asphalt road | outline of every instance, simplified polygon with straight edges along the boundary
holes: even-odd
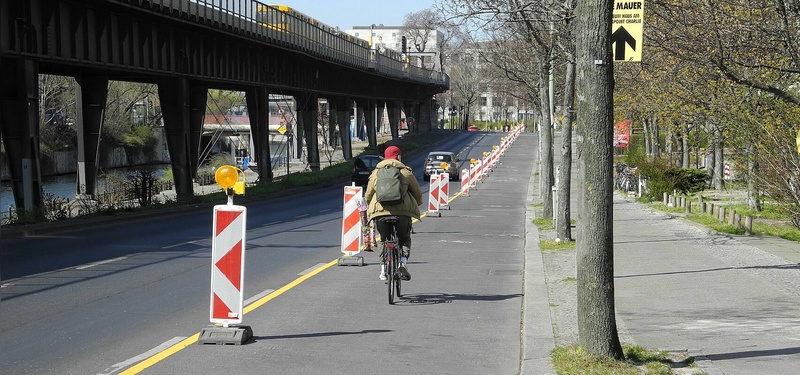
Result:
[[[519,371],[525,200],[535,149],[536,135],[526,134],[523,142],[507,155],[506,168],[494,172],[467,197],[459,197],[438,217],[427,217],[415,225],[414,248],[410,262],[413,279],[404,285],[404,299],[394,306],[387,305],[385,285],[378,280],[377,255],[367,254],[365,267],[331,266],[340,255],[342,185],[248,204],[245,282],[245,305],[255,302],[288,285],[297,284],[246,315],[243,323],[253,326],[255,338],[242,346],[192,345],[142,369],[142,361],[209,326],[211,211],[159,214],[133,221],[96,223],[87,228],[17,239],[1,239],[4,250],[0,312],[0,371],[4,374],[57,374],[176,373],[216,374],[234,371],[281,373],[373,373],[390,368],[410,373],[515,373]],[[463,133],[437,145],[437,149],[456,151],[464,162],[500,143],[501,133]],[[421,178],[423,152],[404,158]],[[458,192],[458,182],[451,183],[451,196]],[[315,275],[296,283],[311,271]]]

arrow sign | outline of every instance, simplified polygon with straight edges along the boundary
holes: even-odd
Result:
[[[640,62],[642,57],[643,41],[643,12],[645,0],[615,0],[614,9],[612,15],[611,40],[614,45],[614,62]]]
[[[612,33],[611,38],[612,44],[615,44],[614,55],[614,60],[621,61],[625,60],[626,45],[629,45],[635,52],[636,48],[636,39],[623,27],[619,27],[616,31]]]

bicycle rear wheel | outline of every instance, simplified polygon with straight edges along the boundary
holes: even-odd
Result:
[[[388,298],[389,304],[392,305],[394,304],[394,298],[395,286],[397,282],[396,271],[395,265],[398,260],[394,258],[393,251],[388,253],[386,262],[387,266],[386,270],[387,274]]]
[[[398,247],[394,247],[394,253],[393,258],[396,259],[395,264],[394,264],[396,268],[394,269],[395,287],[396,296],[399,298],[401,297],[401,292],[402,276],[399,271],[400,263],[400,257]]]

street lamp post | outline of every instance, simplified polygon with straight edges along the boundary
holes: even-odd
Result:
[[[376,24],[371,24],[370,27],[370,32],[369,39],[368,41],[371,49],[375,49],[373,42],[373,32],[375,25]]]

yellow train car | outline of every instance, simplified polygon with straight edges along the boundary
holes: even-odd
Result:
[[[290,7],[283,5],[265,5],[261,4],[257,6],[256,20],[260,25],[274,30],[289,33],[292,21],[292,17],[288,15],[292,10]]]
[[[276,4],[261,4],[257,6],[256,19],[260,25],[268,28],[286,33],[292,32],[292,25],[294,22],[309,25],[335,35],[349,42],[369,48],[369,42],[363,39],[352,36],[319,21],[297,10],[286,5]]]

